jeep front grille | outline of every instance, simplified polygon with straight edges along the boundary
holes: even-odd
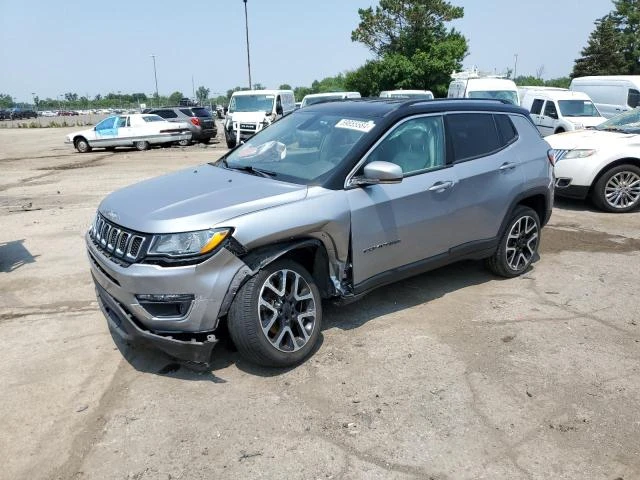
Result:
[[[143,246],[148,242],[149,236],[125,229],[107,220],[99,213],[91,230],[90,235],[96,247],[104,253],[110,258],[114,257],[129,264],[137,261],[142,257],[143,251]]]

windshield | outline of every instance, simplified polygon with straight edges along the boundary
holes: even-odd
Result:
[[[597,126],[596,129],[600,130],[619,131],[627,133],[640,133],[640,107],[636,107],[635,109],[628,111],[616,116]]]
[[[356,144],[375,127],[375,121],[356,117],[300,110],[281,119],[252,137],[244,144],[240,146],[221,159],[216,165],[228,168],[255,171],[280,180],[309,185],[319,184],[338,167]]]
[[[514,91],[510,90],[493,90],[489,91],[472,91],[468,92],[468,98],[486,99],[490,99],[505,100],[514,105],[519,105],[518,93]]]
[[[238,95],[231,98],[228,111],[232,113],[235,112],[256,112],[261,111],[268,112],[272,112],[275,98],[274,95],[257,94],[255,95]]]
[[[145,115],[142,117],[145,122],[154,122],[163,121],[165,120],[161,117],[157,115],[151,114],[153,115]]]
[[[397,98],[418,99],[432,99],[434,98],[432,94],[426,93],[391,93],[393,94],[389,94],[390,98]]]
[[[601,115],[591,100],[559,100],[558,102],[561,113],[565,117],[600,117]]]
[[[307,98],[303,100],[302,106],[308,106],[321,103],[328,102],[334,100],[338,100],[343,99],[343,95],[331,95],[327,96]]]

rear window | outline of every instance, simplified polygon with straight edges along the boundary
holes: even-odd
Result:
[[[488,155],[498,150],[503,146],[499,136],[492,114],[471,113],[467,114],[460,114],[451,114],[446,116],[448,134],[452,142],[455,162],[468,160],[479,157]]]
[[[627,103],[629,107],[634,108],[640,106],[640,91],[635,89],[629,89]]]
[[[495,118],[497,128],[501,138],[502,145],[505,146],[515,141],[518,135],[516,130],[511,120],[508,115],[500,114],[502,115],[494,115],[494,120]]]
[[[190,110],[192,111],[194,116],[201,117],[210,117],[211,113],[206,108],[200,107],[195,107]]]
[[[171,118],[177,118],[178,116],[173,110],[165,109],[161,110],[158,110],[151,112],[159,116],[166,119]]]

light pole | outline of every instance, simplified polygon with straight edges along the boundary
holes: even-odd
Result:
[[[518,55],[517,53],[513,56],[515,57],[514,66],[513,80],[515,81],[515,80],[517,76],[517,67]]]
[[[250,59],[249,36],[248,23],[247,4],[247,0],[243,0],[244,4],[245,14],[246,39],[247,49],[247,60],[248,68],[249,86],[250,91],[252,88],[251,70],[250,63]]]
[[[153,59],[154,74],[155,82],[155,88],[156,100],[159,104],[158,84],[157,79],[156,60],[156,55],[152,54],[151,56]]]

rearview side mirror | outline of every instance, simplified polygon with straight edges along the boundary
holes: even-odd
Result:
[[[403,176],[402,168],[398,165],[390,162],[382,161],[375,161],[368,164],[364,167],[364,176],[354,178],[353,184],[358,185],[394,184],[402,182]]]

